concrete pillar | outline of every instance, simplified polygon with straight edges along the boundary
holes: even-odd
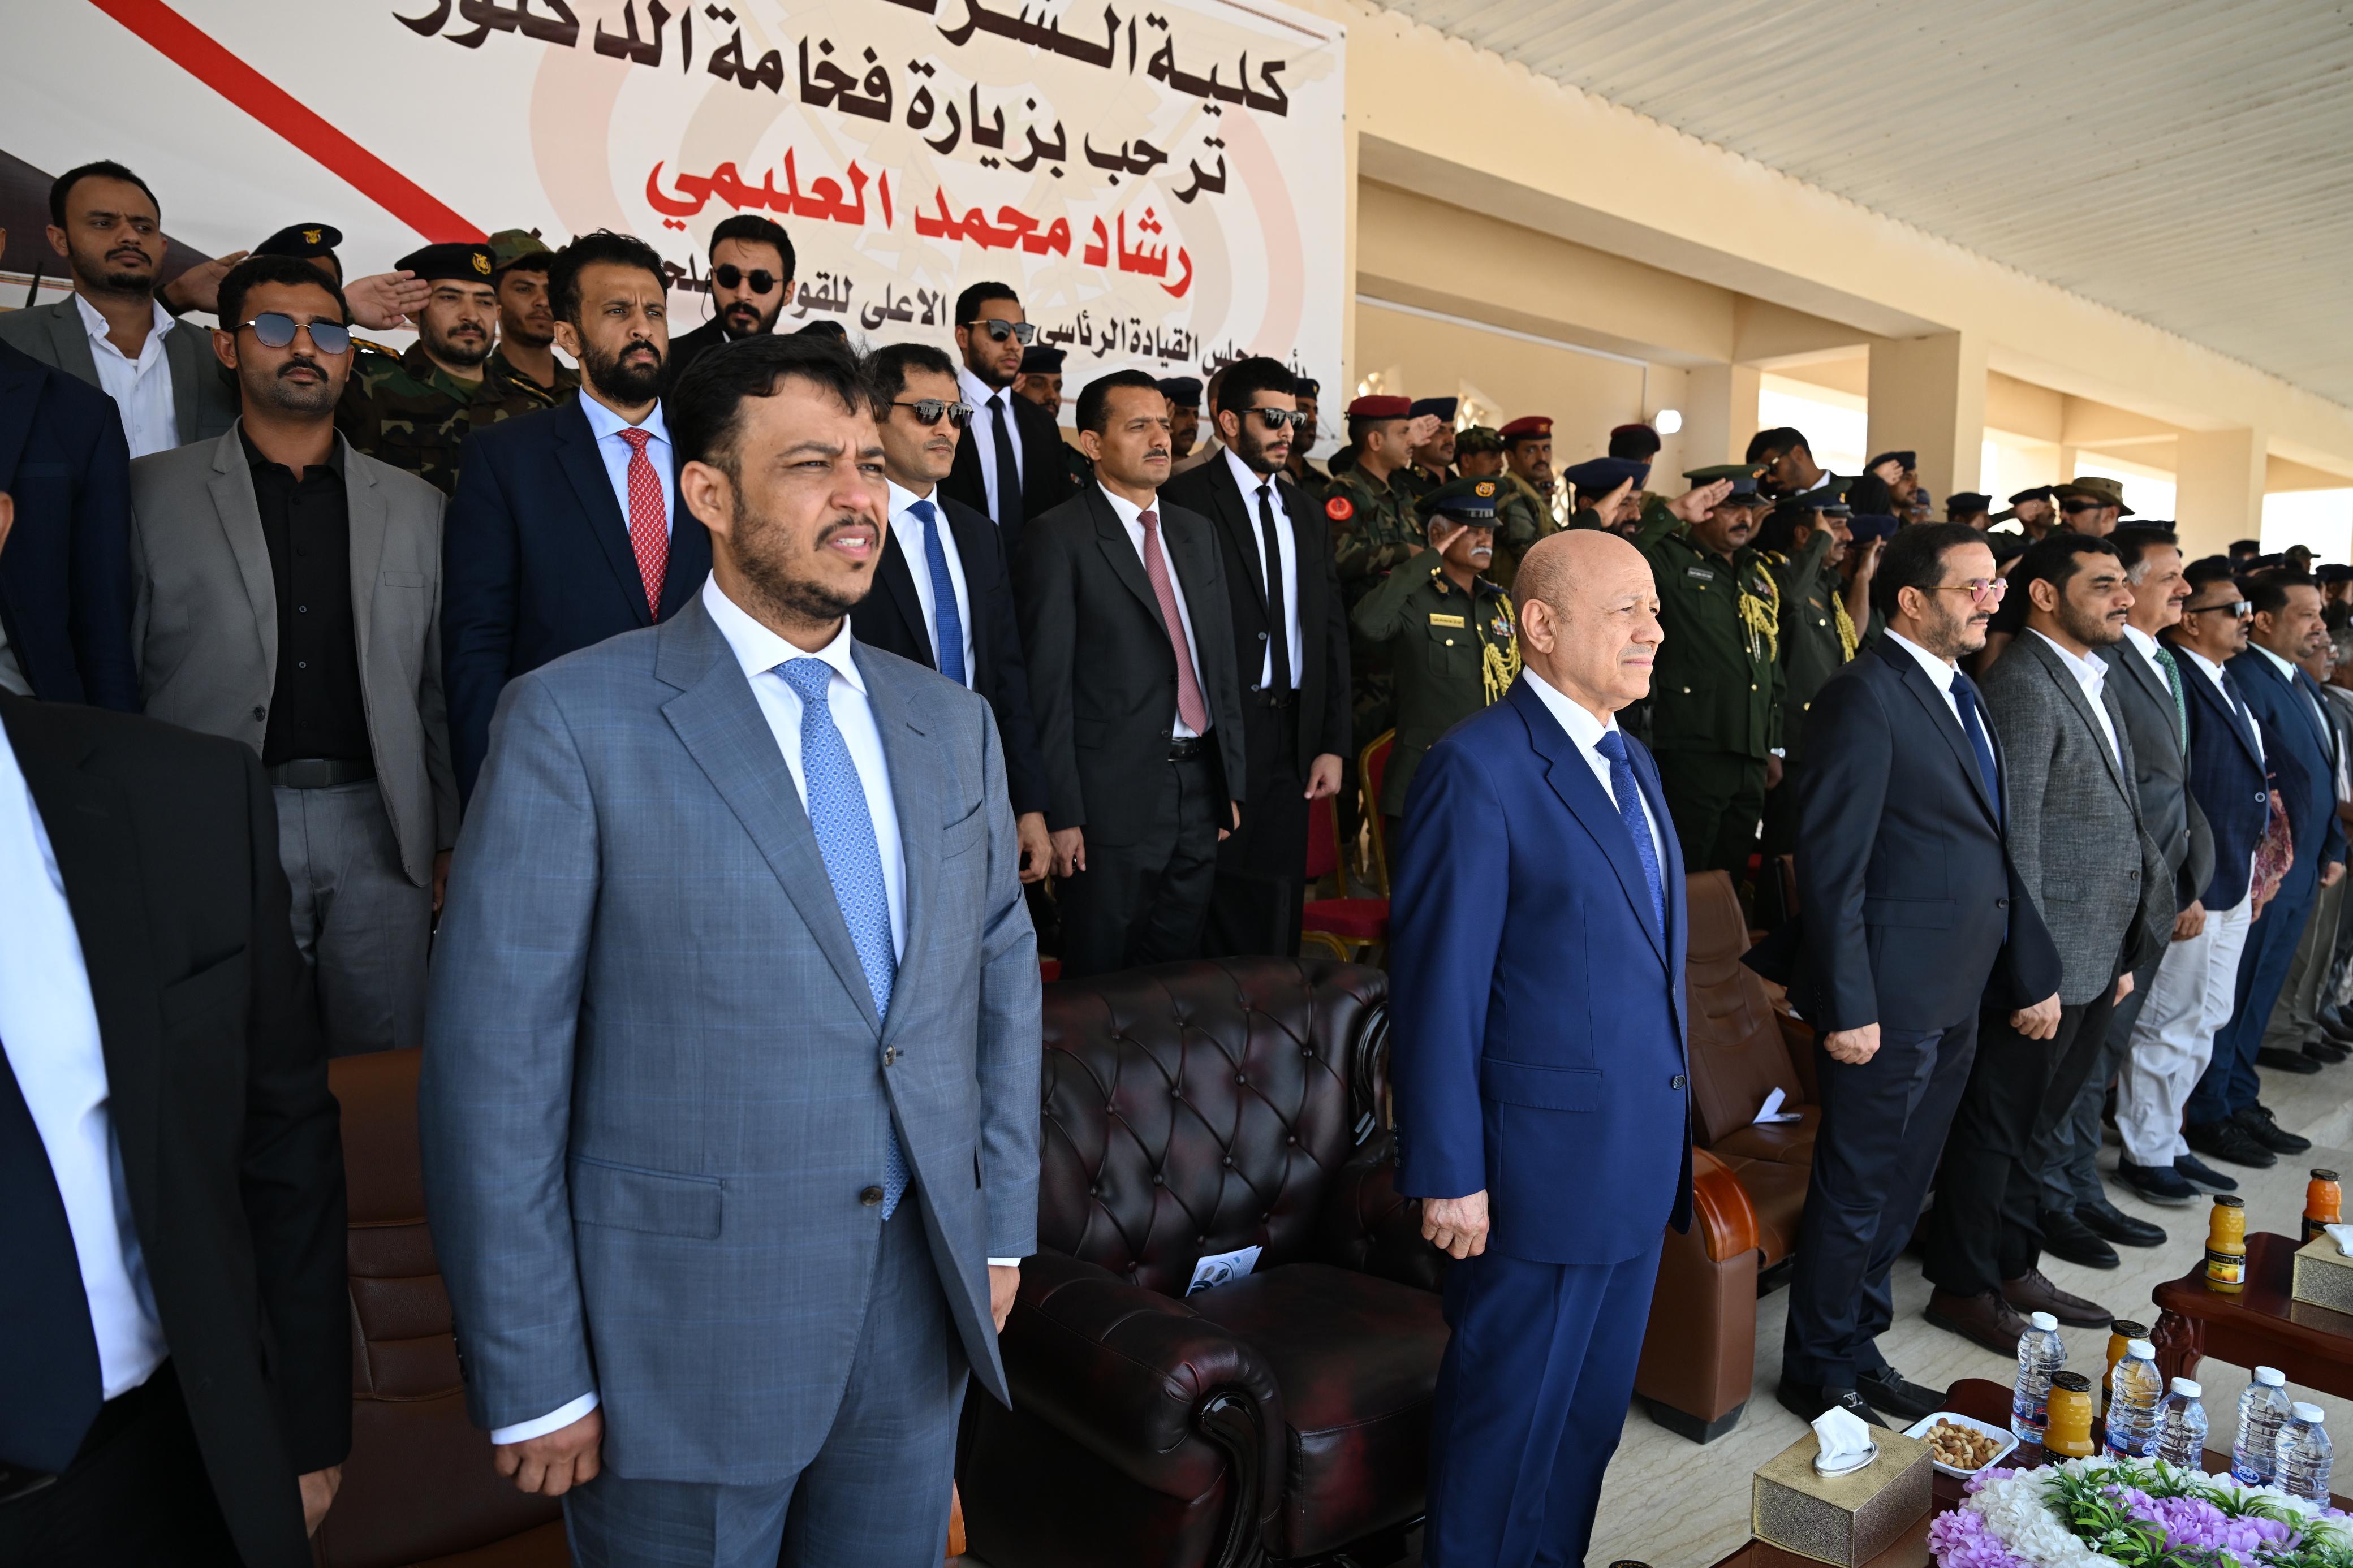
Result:
[[[1932,493],[1939,509],[1949,493],[1978,489],[1984,435],[1987,349],[1981,334],[1957,331],[1911,339],[1873,340],[1869,357],[1867,457],[1894,448],[1916,451],[1920,483]]]
[[[2192,558],[2223,552],[2233,539],[2261,538],[2263,505],[2267,467],[2267,431],[2241,428],[2213,431],[2185,431],[2177,442],[2177,523],[2186,552]]]
[[[1697,468],[1740,461],[1757,429],[1761,371],[1754,366],[1734,363],[1697,367],[1689,372],[1682,450],[1685,467]],[[1684,486],[1654,482],[1650,487],[1660,493],[1677,493]]]

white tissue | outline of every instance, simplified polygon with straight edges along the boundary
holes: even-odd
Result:
[[[1864,1422],[1842,1408],[1831,1407],[1811,1423],[1820,1447],[1817,1464],[1826,1468],[1840,1468],[1860,1458],[1873,1447],[1869,1427]]]
[[[2342,1224],[2332,1224],[2325,1226],[2325,1231],[2337,1246],[2340,1256],[2353,1258],[2353,1225]]]

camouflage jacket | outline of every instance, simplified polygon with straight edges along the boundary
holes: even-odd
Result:
[[[464,440],[474,428],[544,407],[543,396],[527,395],[487,374],[479,384],[461,381],[435,364],[418,343],[396,356],[383,347],[355,340],[355,360],[335,417],[339,430],[364,454],[417,475],[447,494],[454,492]]]
[[[1324,512],[1332,530],[1335,563],[1345,600],[1351,607],[1363,599],[1381,575],[1404,562],[1425,539],[1406,492],[1393,482],[1377,483],[1353,465],[1333,479],[1325,493]]]
[[[505,390],[533,400],[539,407],[551,406],[579,388],[580,377],[577,370],[557,362],[555,368],[556,380],[554,388],[545,387],[515,366],[508,358],[501,346],[493,349],[484,366],[486,378]]]

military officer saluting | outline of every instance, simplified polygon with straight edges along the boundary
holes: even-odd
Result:
[[[1561,531],[1553,512],[1552,418],[1542,416],[1527,416],[1507,422],[1498,432],[1504,458],[1504,487],[1499,492],[1497,528],[1499,552],[1510,557],[1506,578],[1528,548],[1542,538]]]
[[[1649,461],[1604,457],[1569,467],[1561,472],[1560,481],[1571,486],[1574,505],[1568,527],[1621,531],[1637,521],[1641,497],[1641,488],[1648,478]]]
[[[252,254],[285,257],[311,261],[340,289],[345,281],[337,249],[343,242],[342,231],[327,224],[312,222],[290,225],[272,234],[253,248]]]
[[[1392,861],[1409,786],[1423,755],[1450,727],[1501,698],[1520,671],[1514,611],[1505,590],[1482,574],[1492,560],[1501,479],[1466,476],[1434,490],[1418,504],[1426,530],[1427,552],[1392,572],[1353,611],[1353,623],[1361,641],[1380,647],[1395,667],[1396,736],[1378,801]]]
[[[1860,546],[1854,539],[1845,498],[1848,480],[1834,479],[1818,489],[1779,499],[1757,531],[1757,547],[1773,576],[1779,596],[1783,690],[1784,773],[1781,781],[1767,793],[1762,845],[1767,855],[1788,853],[1796,847],[1795,785],[1805,716],[1823,684],[1856,654],[1868,619],[1869,584],[1875,567],[1880,536]],[[1844,570],[1851,554],[1857,558],[1852,580]]]
[[[1423,535],[1393,477],[1407,462],[1415,444],[1409,400],[1404,396],[1377,395],[1356,397],[1347,407],[1347,427],[1354,461],[1334,474],[1324,494],[1324,510],[1332,531],[1335,563],[1345,603],[1352,607],[1363,601],[1385,574],[1423,549]],[[1353,643],[1354,740],[1358,750],[1392,725],[1391,679],[1386,649],[1357,637]]]
[[[454,490],[464,440],[473,428],[541,407],[540,400],[501,384],[486,374],[485,365],[493,347],[500,304],[491,280],[496,262],[487,243],[452,242],[424,247],[396,264],[430,288],[427,300],[416,313],[418,341],[399,355],[379,345],[355,340],[356,353],[336,419],[339,430],[363,453],[422,477],[447,494]]]
[[[1432,422],[1430,437],[1415,447],[1409,461],[1397,471],[1393,480],[1403,489],[1412,504],[1417,505],[1424,498],[1456,477],[1453,468],[1456,457],[1457,434],[1453,426],[1460,402],[1457,397],[1415,399],[1409,405],[1409,416],[1419,418],[1427,416]]]
[[[1738,886],[1755,850],[1767,787],[1780,780],[1782,742],[1781,594],[1767,562],[1750,543],[1766,501],[1757,484],[1755,464],[1687,469],[1685,477],[1703,485],[1726,485],[1695,522],[1683,523],[1667,508],[1648,516],[1635,542],[1652,563],[1664,636],[1652,679],[1651,746],[1659,760],[1663,790],[1690,869],[1726,869]]]

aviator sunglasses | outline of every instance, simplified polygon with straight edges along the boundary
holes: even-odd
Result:
[[[916,400],[893,402],[890,406],[912,410],[918,423],[928,426],[937,425],[944,415],[955,428],[961,429],[966,426],[975,411],[972,406],[960,401],[953,402],[927,398]]]
[[[300,324],[284,312],[263,312],[239,325],[239,330],[250,327],[260,345],[273,350],[286,348],[293,342],[298,328],[308,331],[316,352],[336,357],[349,352],[352,341],[349,326],[320,320]]]
[[[1034,342],[1039,329],[1033,322],[1010,322],[1000,320],[984,320],[961,323],[968,329],[981,329],[994,342],[1002,343],[1009,337],[1027,346]]]

